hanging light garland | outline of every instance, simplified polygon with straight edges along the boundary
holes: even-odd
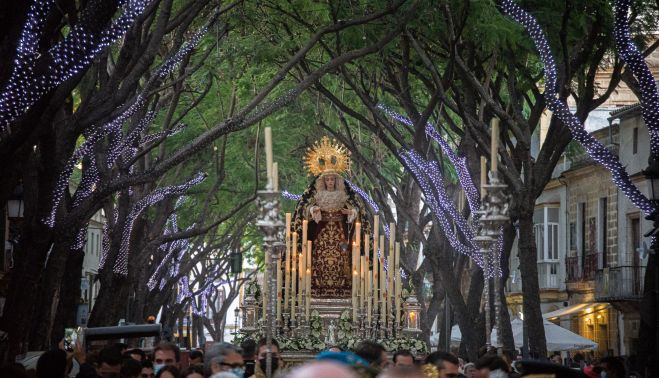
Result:
[[[73,76],[85,70],[99,54],[112,43],[123,36],[134,22],[144,12],[149,0],[130,0],[121,2],[120,7],[124,8],[122,15],[112,21],[111,25],[98,33],[85,29],[83,23],[75,24],[64,39],[49,49],[44,57],[38,52],[38,45],[43,33],[43,29],[53,5],[53,0],[35,0],[30,9],[20,37],[12,71],[7,83],[0,93],[0,133],[8,132],[10,123],[20,116],[39,100],[42,96]],[[35,72],[39,64],[47,64],[46,68],[39,72]]]
[[[640,91],[640,99],[643,120],[649,131],[651,152],[653,156],[659,156],[659,95],[655,81],[651,71],[645,61],[643,54],[632,40],[628,18],[629,8],[631,4],[631,0],[616,0],[614,3],[614,34],[616,45],[616,49],[620,56],[627,64],[627,66],[637,80]]]
[[[567,104],[559,99],[557,84],[557,69],[547,38],[535,18],[511,0],[500,0],[499,4],[502,12],[510,17],[524,27],[533,41],[544,66],[545,80],[545,91],[544,96],[549,110],[569,128],[574,139],[581,144],[592,158],[603,166],[611,173],[613,182],[626,196],[634,205],[648,215],[654,211],[655,207],[652,203],[633,183],[618,157],[588,133],[575,115],[571,113]]]
[[[466,158],[458,156],[452,148],[431,123],[427,122],[425,130],[426,134],[438,143],[441,147],[444,154],[445,154],[456,171],[460,184],[464,191],[472,214],[480,208],[480,196],[478,190],[474,184],[469,171]],[[405,125],[412,127],[414,124],[410,119],[390,109],[382,104],[376,106],[391,118]]]

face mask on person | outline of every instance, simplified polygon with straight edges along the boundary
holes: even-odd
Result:
[[[275,358],[272,358],[271,363],[272,368],[272,372],[275,372],[278,368],[278,366],[279,360]],[[261,369],[265,374],[266,370],[266,358],[262,358],[260,359],[259,360],[259,365]]]
[[[238,378],[243,378],[244,376],[245,371],[244,367],[237,367],[232,369],[228,371],[236,376]]]
[[[166,365],[164,364],[153,364],[153,367],[154,375],[157,375],[159,371],[160,370]]]

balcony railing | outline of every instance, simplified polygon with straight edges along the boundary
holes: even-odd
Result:
[[[597,271],[595,277],[595,300],[600,301],[613,301],[636,300],[640,300],[642,296],[642,290],[645,271],[645,267],[639,266],[620,266],[602,269]]]
[[[583,271],[583,279],[587,281],[595,279],[595,274],[597,270],[598,264],[598,257],[596,253],[590,253],[585,255]]]
[[[538,269],[539,289],[559,289],[558,271],[559,267],[559,262],[549,261],[538,261]]]
[[[566,282],[575,282],[581,280],[581,272],[579,268],[578,256],[570,256],[566,258]]]
[[[568,282],[589,281],[595,279],[595,273],[597,270],[598,257],[596,253],[589,253],[584,256],[583,266],[580,270],[579,256],[574,256],[566,257],[566,281]]]

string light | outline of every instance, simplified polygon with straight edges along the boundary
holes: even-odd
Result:
[[[295,201],[299,201],[300,200],[302,196],[301,195],[293,194],[286,190],[284,190],[281,192],[281,196],[286,199]]]
[[[549,110],[569,128],[574,139],[581,144],[592,158],[603,166],[611,173],[613,182],[626,196],[634,205],[648,215],[654,211],[655,207],[649,199],[632,183],[630,178],[617,156],[610,151],[585,130],[578,118],[571,113],[567,104],[559,99],[557,87],[557,69],[547,38],[534,17],[522,9],[511,0],[501,0],[500,5],[502,12],[521,24],[528,32],[536,47],[544,66],[545,82],[545,91],[544,96]],[[646,111],[644,107],[644,115]]]
[[[472,213],[478,210],[481,205],[479,192],[472,179],[468,167],[466,158],[458,156],[452,148],[431,123],[427,122],[425,129],[426,135],[430,137],[438,143],[454,168],[458,177],[458,179],[464,191],[470,208]],[[376,106],[391,118],[407,126],[413,127],[414,123],[408,118],[390,109],[382,104]]]
[[[399,154],[405,165],[415,178],[421,189],[425,199],[439,225],[443,230],[446,237],[450,244],[456,251],[465,255],[473,259],[482,269],[485,265],[483,259],[477,252],[475,248],[471,243],[472,238],[467,238],[470,244],[463,244],[449,221],[450,217],[444,215],[445,207],[441,204],[442,200],[447,200],[439,172],[431,172],[438,166],[427,162],[414,151],[404,151]]]
[[[656,83],[651,71],[645,61],[643,54],[631,38],[628,16],[631,0],[615,0],[614,5],[615,14],[614,23],[614,34],[616,45],[616,49],[622,58],[627,64],[637,81],[640,91],[640,101],[642,109],[642,116],[645,124],[648,128],[650,139],[650,147],[653,156],[659,156],[659,96]]]
[[[148,112],[133,131],[122,137],[122,127],[126,122],[146,105],[147,96],[153,86],[158,82],[152,78],[138,95],[130,106],[109,122],[100,127],[88,132],[84,142],[74,152],[65,165],[59,176],[53,193],[51,210],[48,217],[43,222],[53,228],[55,224],[57,209],[65,192],[69,187],[70,179],[76,165],[85,157],[93,158],[95,146],[101,142],[104,137],[109,136],[106,164],[107,168],[112,168],[120,155],[124,163],[131,163],[138,150],[133,144],[138,143],[145,144],[153,140],[174,135],[186,126],[181,124],[171,129],[146,136],[145,140],[140,141],[140,136],[153,121],[156,115],[154,112]],[[160,80],[165,78],[180,62],[186,56],[197,46],[202,36],[207,32],[207,28],[203,28],[198,32],[159,67],[155,76]],[[91,183],[84,192],[76,193],[76,201],[74,207],[89,195],[98,181],[98,172],[94,163],[93,172],[89,172],[89,179]],[[129,174],[132,174],[132,165],[129,169]],[[129,194],[132,194],[132,188],[129,188]]]
[[[7,132],[9,124],[25,112],[45,94],[88,67],[99,53],[126,33],[137,17],[142,14],[149,2],[148,0],[129,0],[120,5],[123,9],[122,15],[112,21],[110,26],[97,33],[84,29],[84,23],[75,24],[63,40],[53,46],[42,57],[38,52],[38,43],[42,36],[44,26],[53,4],[52,0],[34,1],[28,12],[28,16],[20,37],[13,68],[7,84],[0,94],[0,132]],[[48,65],[44,68],[36,70],[42,64]]]
[[[192,187],[203,181],[208,176],[204,173],[198,173],[195,177],[183,184],[164,187],[156,189],[150,194],[143,198],[135,204],[126,219],[123,231],[119,253],[113,269],[115,273],[127,275],[128,271],[128,257],[130,241],[133,225],[138,216],[148,207],[165,199],[174,196],[180,196]]]

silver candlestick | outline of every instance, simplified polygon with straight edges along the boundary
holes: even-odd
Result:
[[[490,275],[494,280],[494,290],[495,322],[497,329],[497,343],[499,355],[501,354],[503,345],[502,336],[502,326],[500,313],[502,310],[501,296],[502,290],[501,263],[501,255],[497,248],[498,242],[502,235],[502,228],[509,220],[509,206],[510,196],[505,193],[507,186],[500,180],[498,171],[489,171],[489,184],[483,186],[487,194],[483,200],[481,218],[482,229],[483,233],[491,239],[488,250],[493,271]],[[491,268],[488,262],[488,268]]]
[[[276,327],[275,320],[277,295],[276,278],[277,274],[276,270],[277,262],[281,257],[282,242],[283,238],[284,224],[280,218],[280,206],[279,199],[281,194],[277,191],[271,190],[269,185],[267,190],[259,191],[257,197],[257,204],[260,212],[256,224],[263,235],[263,246],[268,264],[266,267],[268,274],[267,296],[268,300],[267,308],[263,308],[266,313],[266,319],[264,327],[266,338],[267,347],[266,352],[266,377],[272,378],[272,340]]]

